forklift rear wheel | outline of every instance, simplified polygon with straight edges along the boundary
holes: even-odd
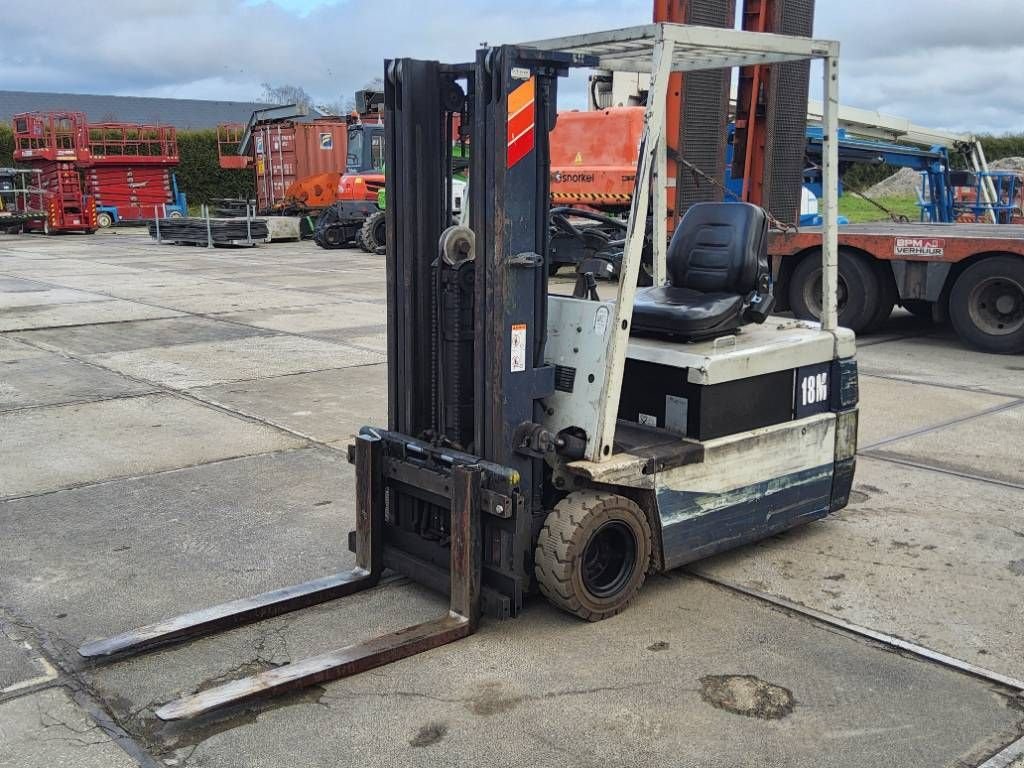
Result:
[[[541,592],[557,607],[590,621],[602,620],[621,612],[634,597],[643,583],[651,560],[652,542],[651,528],[642,509],[630,499],[606,492],[578,491],[562,499],[548,515],[538,539],[535,555],[535,571]]]
[[[104,212],[99,212],[96,217],[96,222],[99,228],[110,228],[113,224],[113,219],[110,213]]]
[[[364,221],[359,233],[358,241],[362,249],[369,253],[376,253],[379,248],[386,246],[386,215],[384,211],[377,211]]]
[[[878,273],[873,267],[870,259],[856,252],[840,248],[839,255],[837,296],[839,325],[859,333],[869,327],[879,314],[880,292]],[[807,254],[794,269],[789,281],[789,301],[794,314],[801,319],[819,319],[821,312],[822,286],[821,252],[817,249]]]
[[[957,278],[950,295],[949,309],[952,325],[960,338],[978,349],[999,354],[1012,354],[1024,352],[1024,260],[1016,255],[988,257],[971,265]]]

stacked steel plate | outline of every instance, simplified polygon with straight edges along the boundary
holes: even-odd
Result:
[[[265,219],[180,217],[161,219],[157,221],[149,221],[148,228],[150,236],[161,241],[202,245],[211,244],[215,246],[238,245],[254,245],[258,242],[266,242],[268,235],[268,227]]]

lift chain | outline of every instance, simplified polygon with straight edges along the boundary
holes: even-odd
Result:
[[[696,176],[708,182],[738,202],[742,201],[741,196],[729,189],[723,184],[684,158],[678,151],[670,150],[671,155],[676,162],[682,164]],[[795,232],[799,229],[796,224],[781,221],[765,209],[765,213],[771,227],[778,230]]]

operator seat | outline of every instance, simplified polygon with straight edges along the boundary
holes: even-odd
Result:
[[[689,208],[674,233],[667,251],[668,285],[637,289],[634,305],[632,334],[639,336],[670,336],[677,340],[694,341],[730,334],[749,322],[763,323],[774,303],[770,270],[767,257],[767,217],[763,208],[747,203],[696,203]]]

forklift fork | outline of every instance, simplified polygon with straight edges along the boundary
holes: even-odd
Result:
[[[451,584],[449,612],[440,618],[290,664],[172,701],[155,711],[160,720],[177,720],[200,715],[226,706],[286,692],[359,673],[457,640],[472,634],[478,626],[481,565],[479,522],[482,469],[458,464],[451,471]],[[122,657],[273,617],[363,590],[378,584],[383,568],[384,485],[381,439],[373,435],[358,435],[355,445],[357,520],[356,525],[356,567],[349,572],[337,574],[190,613],[82,646],[78,651],[84,657]]]

